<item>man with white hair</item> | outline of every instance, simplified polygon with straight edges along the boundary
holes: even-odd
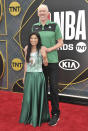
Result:
[[[51,114],[52,112],[52,117],[49,122],[48,124],[52,126],[56,125],[58,120],[59,120],[60,111],[59,108],[59,103],[58,105],[59,100],[58,97],[59,99],[58,92],[58,54],[57,49],[61,47],[63,45],[63,41],[62,37],[58,24],[54,22],[49,21],[48,18],[49,13],[48,6],[44,4],[41,4],[38,8],[38,10],[39,22],[33,25],[32,30],[34,32],[38,32],[40,35],[42,43],[42,49],[46,51],[48,60],[48,66],[43,66],[43,70],[45,77],[46,81],[47,91],[48,93],[48,80],[49,78],[50,90],[51,101],[52,109]]]

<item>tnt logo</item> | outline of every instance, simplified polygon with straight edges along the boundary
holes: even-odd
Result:
[[[21,10],[20,4],[17,2],[11,2],[9,6],[9,11],[11,15],[16,16],[20,14]]]
[[[11,65],[13,70],[18,71],[22,69],[23,65],[22,61],[20,60],[22,59],[14,58],[12,61]]]
[[[87,47],[87,45],[83,42],[79,42],[78,44],[77,42],[76,48],[77,52],[82,53],[84,53],[86,51]]]

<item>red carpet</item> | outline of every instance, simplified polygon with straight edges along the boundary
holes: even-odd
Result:
[[[22,95],[24,94],[19,93],[15,93],[3,91],[0,91],[0,131],[88,131],[88,108],[87,106],[83,106],[70,104],[64,103],[60,103],[60,107],[61,113],[60,119],[57,125],[53,127],[48,126],[48,124],[46,123],[44,123],[40,126],[42,127],[37,127],[35,128],[30,125],[26,125],[22,124],[19,123],[19,118],[21,109]],[[49,108],[51,111],[51,107],[49,102]]]

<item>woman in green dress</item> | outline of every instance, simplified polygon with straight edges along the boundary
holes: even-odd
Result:
[[[23,99],[21,112],[20,119],[20,123],[28,124],[32,124],[34,127],[39,126],[44,122],[48,122],[50,118],[48,106],[47,94],[46,89],[45,78],[42,69],[42,57],[44,62],[45,66],[49,63],[47,63],[46,52],[45,54],[42,50],[41,52],[41,42],[40,35],[38,33],[34,33],[34,31],[29,37],[29,43],[26,51],[25,52],[25,57],[24,74],[24,94]]]

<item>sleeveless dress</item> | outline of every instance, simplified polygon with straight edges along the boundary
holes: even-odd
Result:
[[[34,127],[39,126],[44,122],[48,122],[50,118],[48,106],[47,94],[46,89],[45,79],[44,75],[42,71],[42,57],[39,51],[39,53],[37,52],[33,52],[35,53],[31,53],[30,56],[29,63],[27,63],[27,71],[25,76],[24,87],[24,94],[23,99],[21,112],[20,119],[20,123],[28,124],[32,124]]]

